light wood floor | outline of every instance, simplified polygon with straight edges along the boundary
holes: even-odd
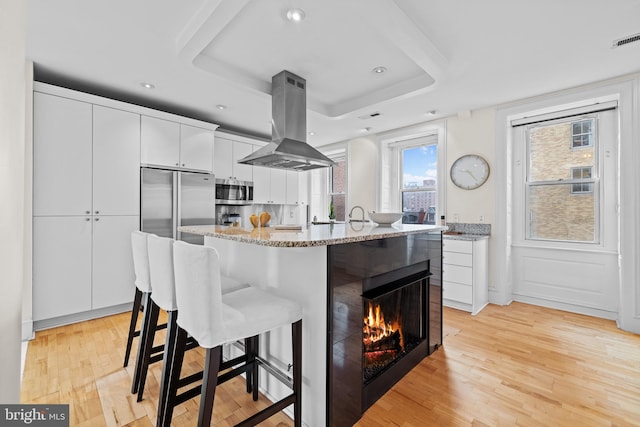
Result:
[[[400,426],[404,427],[433,426],[640,426],[640,336],[622,332],[610,321],[517,303],[504,307],[490,305],[477,316],[451,309],[444,309],[444,346],[423,361],[367,411],[358,423],[357,427]],[[22,398],[23,403],[70,403],[71,426],[149,426],[154,425],[160,365],[152,366],[143,403],[137,403],[130,393],[131,367],[122,369],[122,358],[129,315],[124,314],[40,332],[29,345],[23,381]],[[217,394],[214,415],[214,425],[229,426],[256,411],[256,406],[243,391],[244,383],[239,380],[224,384]],[[195,425],[199,399],[195,398],[177,408],[172,422],[177,426]],[[197,370],[202,364],[202,354],[191,351],[184,372]],[[267,426],[292,426],[291,422],[284,414],[263,424]]]

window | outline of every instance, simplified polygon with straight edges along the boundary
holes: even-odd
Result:
[[[592,175],[592,166],[586,167],[575,167],[571,168],[572,179],[577,180],[587,179],[591,179]],[[589,193],[593,192],[593,183],[577,183],[572,185],[572,194]]]
[[[330,212],[332,206],[335,217],[333,219],[340,221],[345,221],[346,199],[346,189],[347,185],[346,178],[346,161],[344,157],[337,158],[332,158],[337,164],[329,168],[329,182],[328,186],[329,192],[329,210]]]
[[[402,178],[400,191],[401,195],[403,216],[403,223],[436,224],[436,219],[438,195],[437,190],[437,143],[409,147],[401,149],[401,164]]]
[[[528,212],[527,239],[536,240],[551,240],[593,243],[598,241],[598,221],[600,208],[598,170],[597,156],[598,146],[595,129],[595,115],[578,120],[567,118],[554,120],[527,126],[528,159],[526,203]]]
[[[572,129],[572,148],[588,147],[593,145],[592,141],[593,139],[593,119],[588,119],[575,122],[571,123]]]

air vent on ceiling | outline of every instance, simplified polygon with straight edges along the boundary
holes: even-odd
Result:
[[[359,119],[364,120],[377,117],[381,115],[382,114],[378,112],[374,112],[374,113],[367,114],[360,116],[358,116]]]
[[[613,48],[614,48],[629,44],[631,43],[640,41],[640,33],[638,33],[621,39],[615,40],[614,41],[612,47]]]

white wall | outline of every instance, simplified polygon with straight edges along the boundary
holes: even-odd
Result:
[[[377,174],[378,156],[378,143],[376,137],[362,137],[349,141],[348,150],[349,156],[347,169],[348,173],[348,197],[346,215],[355,206],[361,206],[365,212],[365,219],[368,219],[367,212],[377,210],[378,180]],[[359,210],[354,212],[355,218],[359,218],[360,214]]]
[[[473,111],[465,116],[447,118],[446,125],[446,205],[446,222],[481,223],[491,224],[493,229],[495,225],[495,183],[496,175],[493,170],[496,164],[495,155],[495,107]],[[477,154],[486,159],[490,167],[490,174],[485,184],[475,190],[467,190],[461,189],[454,185],[449,176],[450,167],[458,158],[466,154]],[[493,290],[495,286],[493,279],[495,274],[492,254],[495,249],[495,239],[489,238],[489,289]]]
[[[22,0],[0,0],[0,89],[0,197],[3,201],[0,205],[0,293],[2,297],[2,308],[0,312],[0,327],[2,331],[2,345],[0,349],[0,403],[18,403],[20,398],[20,352],[22,313],[23,263],[23,244],[25,224],[24,215],[25,131],[25,115],[26,81],[25,68],[26,16],[26,2]]]

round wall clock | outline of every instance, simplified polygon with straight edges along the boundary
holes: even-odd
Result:
[[[450,177],[454,184],[460,188],[469,190],[478,188],[485,183],[489,175],[490,171],[489,165],[485,159],[478,155],[464,155],[456,160],[451,167],[450,172]]]

